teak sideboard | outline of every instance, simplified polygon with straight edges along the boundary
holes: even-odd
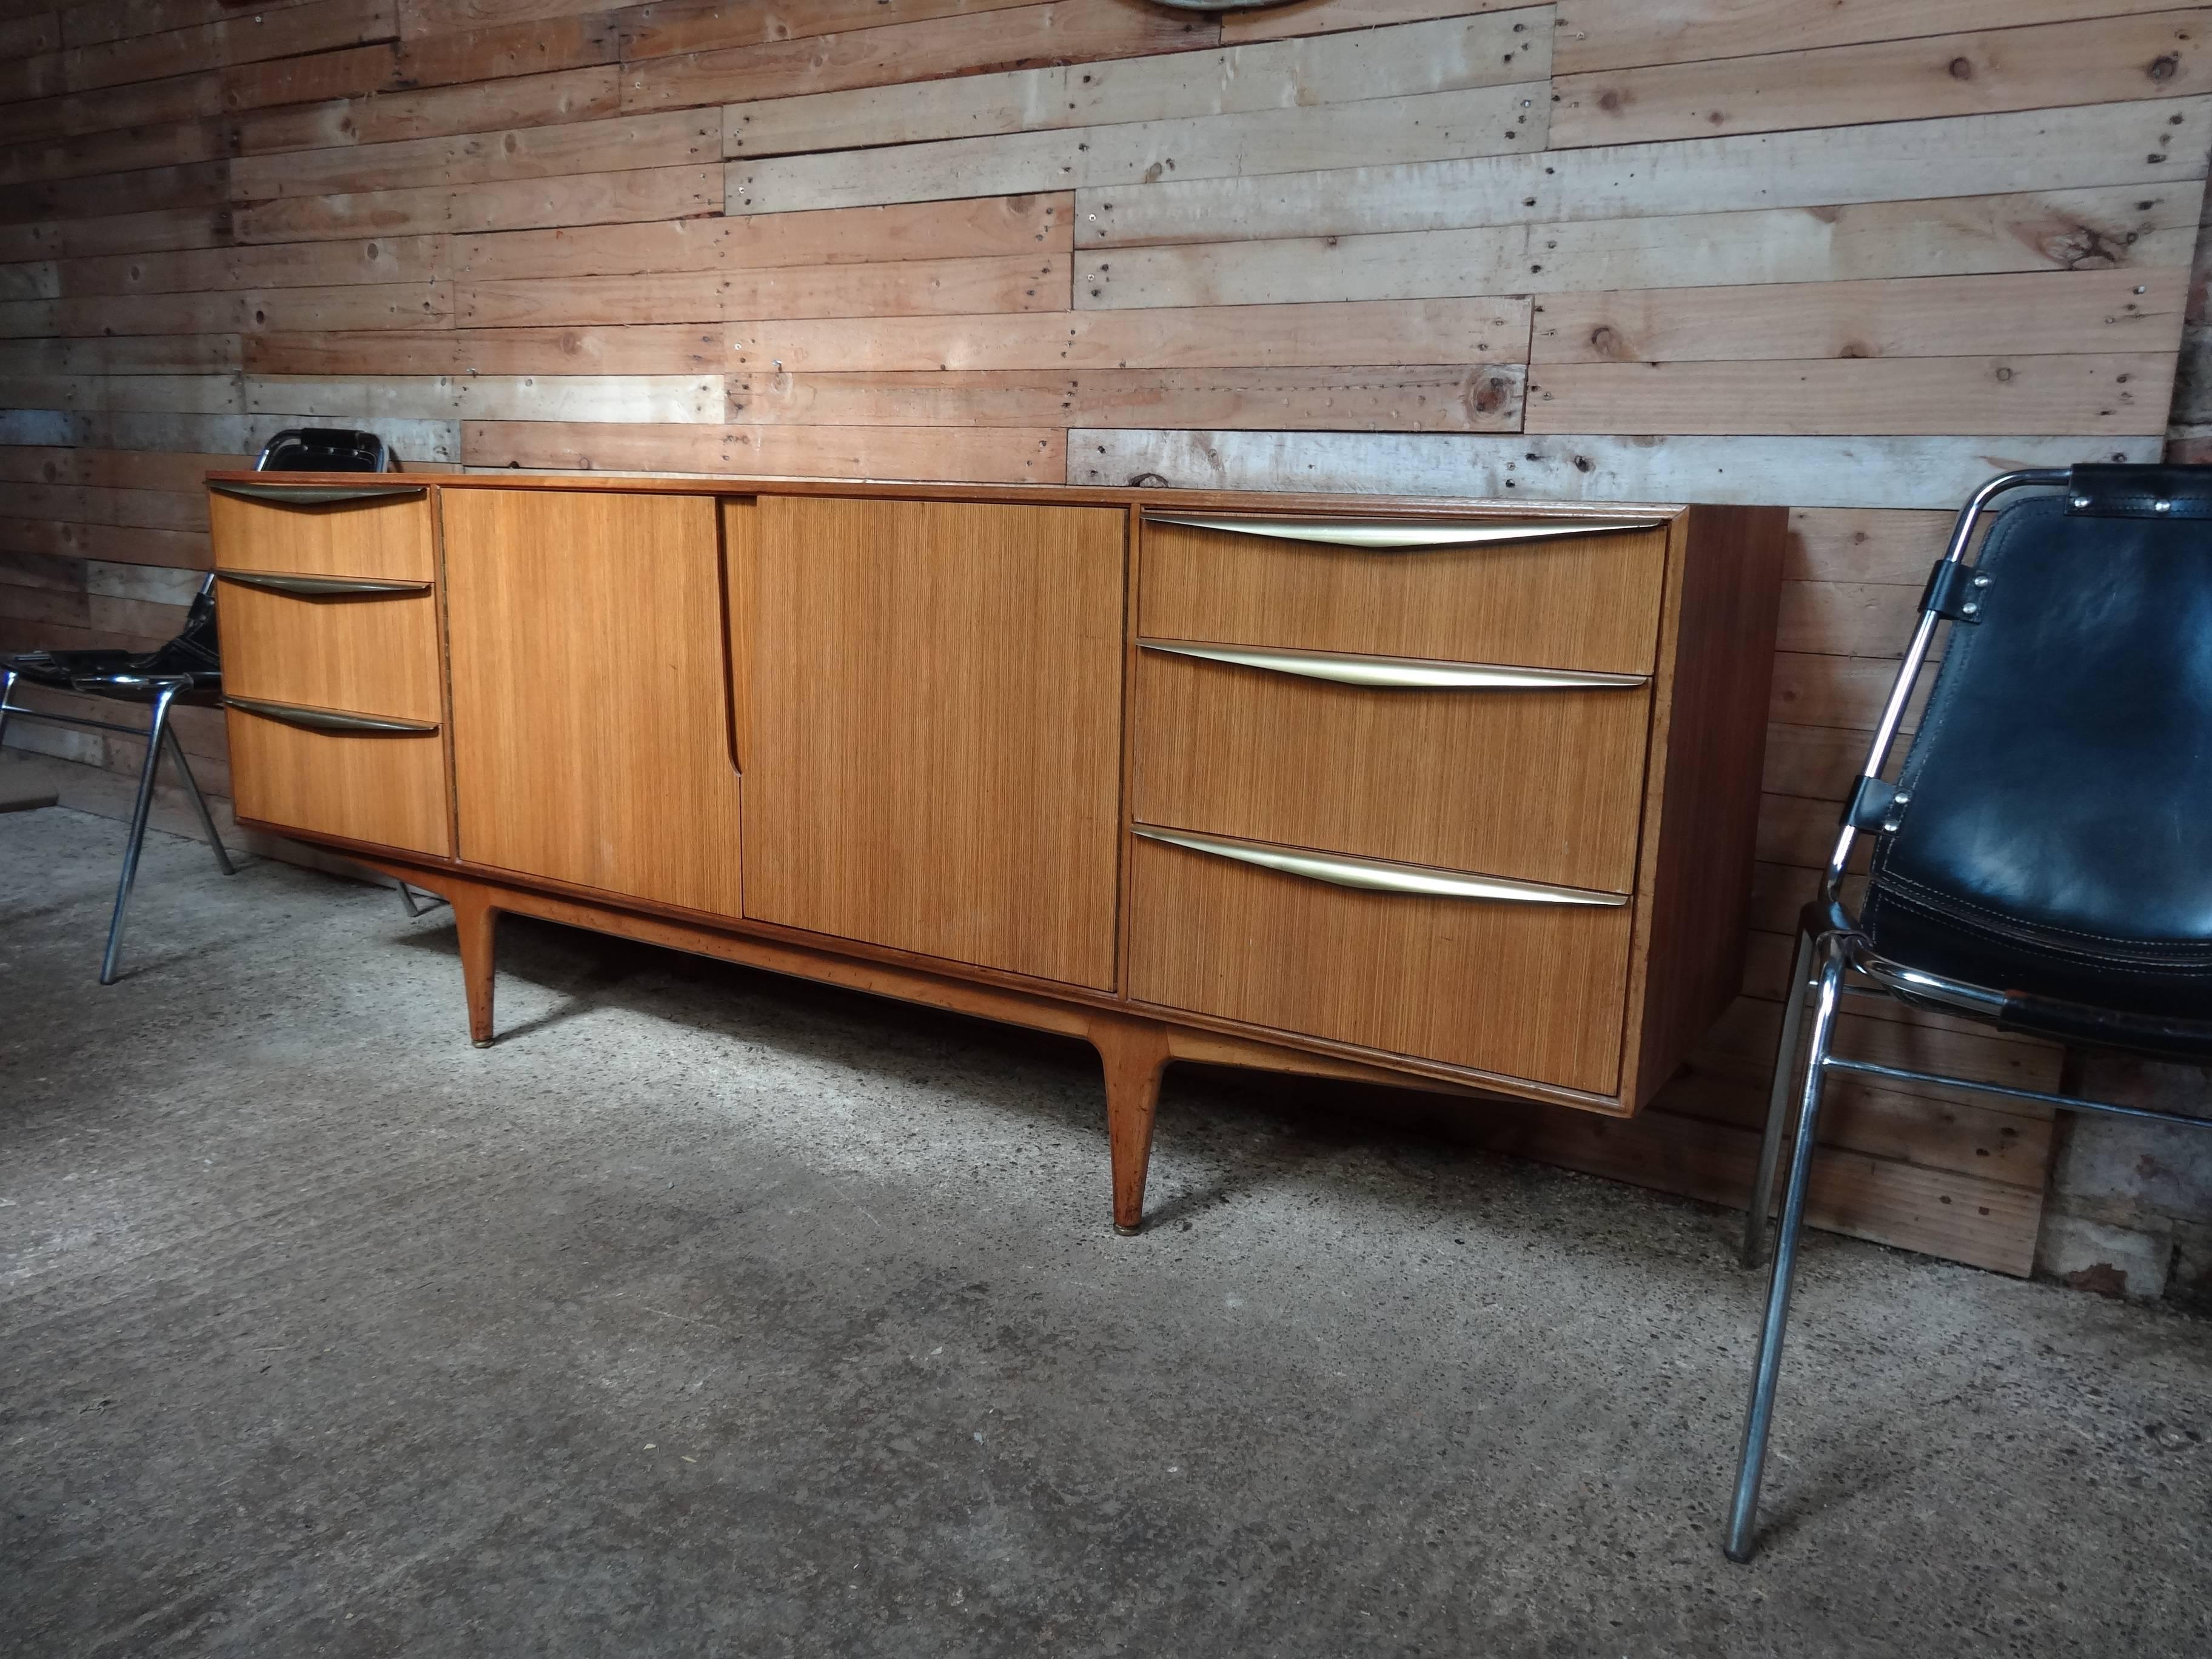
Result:
[[[519,913],[1088,1039],[1105,1065],[1115,1224],[1138,1226],[1161,1072],[1178,1058],[1535,1100],[1625,1116],[1639,1108],[1738,990],[1785,523],[1781,508],[1617,505],[554,477],[223,473],[210,479],[236,809],[242,823],[334,848],[453,903],[474,1040],[491,1041],[495,918]]]

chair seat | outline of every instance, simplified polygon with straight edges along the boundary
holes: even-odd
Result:
[[[209,707],[221,702],[222,678],[219,668],[194,666],[166,647],[151,653],[112,649],[35,651],[0,658],[0,668],[28,683],[121,701],[144,702],[153,698],[156,681],[181,680],[185,683],[173,701]]]

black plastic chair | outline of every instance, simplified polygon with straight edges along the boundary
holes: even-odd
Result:
[[[168,715],[176,705],[221,707],[222,694],[214,575],[209,574],[192,602],[183,632],[150,653],[108,649],[28,652],[0,659],[0,741],[10,720],[20,718],[143,738],[147,745],[99,982],[112,985],[117,977],[125,919],[137,875],[161,759],[165,745],[183,780],[224,874],[236,873]],[[298,428],[279,432],[261,450],[255,470],[384,471],[394,465],[384,441],[374,434],[339,429]],[[150,705],[148,728],[21,706],[13,700],[19,682],[115,701]]]
[[[1841,823],[1820,898],[1803,911],[1745,1246],[1746,1266],[1760,1261],[1790,1097],[1798,1100],[1792,1155],[1724,1550],[1735,1561],[1752,1558],[1759,1487],[1826,1075],[1839,1071],[1905,1084],[1934,1084],[2064,1108],[2212,1127],[2212,1121],[1852,1060],[1830,1052],[1841,996],[1871,994],[2069,1042],[2170,1057],[2212,1058],[2212,467],[2082,465],[2002,475],[1979,489],[1963,510],[1923,593],[1920,617]],[[1883,781],[1905,710],[1939,627],[1950,629],[1942,668],[1895,784]],[[1965,558],[1980,518],[1998,496],[2026,488],[2057,489],[2002,511],[1973,563]],[[1841,896],[1858,836],[1875,837],[1864,898],[1855,917]],[[1812,1036],[1801,1072],[1796,1054],[1808,1004]]]

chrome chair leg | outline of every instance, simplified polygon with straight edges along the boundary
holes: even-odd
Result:
[[[149,820],[157,770],[167,726],[169,707],[177,688],[166,684],[155,691],[152,707],[152,720],[143,765],[100,977],[102,986],[113,983],[117,975],[125,922]]]
[[[236,870],[219,835],[214,820],[197,781],[174,726],[166,727],[166,735],[176,768],[182,776],[222,872],[227,876],[235,875]]]
[[[1800,931],[1796,949],[1755,1176],[1748,1206],[1741,1261],[1745,1268],[1756,1268],[1765,1261],[1773,1191],[1793,1082],[1804,1008],[1808,1000],[1814,942],[1810,934]]]
[[[1724,1546],[1729,1559],[1747,1563],[1753,1554],[1758,1498],[1771,1419],[1798,1247],[1803,1222],[1828,1050],[1832,1037],[1844,963],[1844,935],[1828,933],[1817,943],[1820,965],[1810,1046],[1778,1240]]]
[[[0,669],[0,744],[4,744],[4,737],[12,708],[12,693],[18,676],[12,671]]]
[[[398,881],[396,884],[404,906],[410,919],[419,918],[438,906],[450,902],[441,896],[425,891],[422,897],[428,902],[418,902],[416,890],[405,881]]]

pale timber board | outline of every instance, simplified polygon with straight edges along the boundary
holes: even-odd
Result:
[[[2023,434],[2164,435],[2172,395],[2174,358],[2170,351],[2138,354],[1552,364],[1537,371],[1528,389],[1527,431],[1576,432],[1603,425],[1626,431],[1678,434],[1929,434],[1996,428]]]
[[[318,0],[318,3],[272,9],[184,28],[74,48],[60,55],[66,89],[81,93],[147,80],[180,70],[205,70],[321,52],[362,43],[395,40],[399,33],[393,0]]]
[[[2179,336],[2188,291],[2187,271],[2173,267],[2148,270],[2118,269],[1701,289],[1668,289],[1538,295],[1531,350],[1534,365],[1832,357],[1871,358],[2078,353],[2086,349],[2171,352]]]
[[[276,287],[321,287],[437,282],[447,276],[446,239],[440,234],[116,255],[61,261],[58,270],[61,291],[66,296],[201,292],[229,289]]]
[[[2060,110],[1884,123],[1843,130],[1723,137],[1395,166],[1350,166],[1246,179],[1169,180],[1079,191],[1079,246],[1098,246],[1458,228],[1469,227],[2004,194],[2143,182],[2167,184],[2204,178],[2212,137],[2212,97],[2107,105]]]
[[[2212,68],[2204,44],[2212,10],[2195,9],[1781,52],[1765,56],[1557,76],[1551,141],[1557,148],[1654,141],[1711,133],[1802,129],[2137,99],[2160,100],[2212,90]]]
[[[469,466],[629,472],[666,471],[733,476],[1057,483],[1065,467],[1065,438],[1060,429],[781,427],[669,427],[494,422],[467,423],[463,433]]]
[[[249,413],[287,413],[344,406],[397,418],[719,424],[724,420],[726,386],[720,375],[359,375],[335,380],[307,377],[250,377],[245,383],[246,406]]]
[[[276,156],[240,157],[231,164],[232,198],[236,204],[294,197],[340,195],[702,164],[719,161],[720,124],[710,112],[679,112],[396,141]]]
[[[54,261],[35,261],[0,265],[0,301],[57,298],[62,292],[58,270]]]
[[[0,153],[0,185],[15,185],[143,169],[161,165],[213,161],[228,155],[222,129],[212,121],[197,120],[129,129],[74,138],[59,138],[13,146]]]
[[[689,3],[637,6],[619,14],[623,59],[632,64],[698,51],[726,48],[1000,10],[1036,3],[1036,0],[807,0],[804,5],[733,5],[692,0]]]
[[[243,362],[238,333],[195,333],[191,334],[0,340],[0,374],[73,375],[109,374],[192,374],[238,369]]]
[[[1534,82],[1328,106],[1092,127],[732,161],[728,167],[726,207],[732,216],[1094,187],[1175,176],[1206,178],[1293,171],[1328,165],[1350,152],[1386,163],[1541,149],[1548,93],[1543,82]]]
[[[1073,245],[1073,195],[1058,192],[759,216],[742,221],[680,219],[656,223],[519,231],[453,238],[451,254],[457,276],[483,281],[720,270],[726,267],[770,267],[1071,252]]]
[[[807,267],[769,267],[659,275],[468,283],[459,289],[459,319],[468,327],[493,327],[821,317],[915,316],[932,313],[1066,313],[1073,262],[1068,255],[1021,254],[960,259],[924,259]]]
[[[44,408],[88,412],[118,410],[202,414],[238,414],[246,408],[239,375],[214,374],[0,377],[0,406]]]
[[[1785,551],[1784,578],[1790,580],[1893,582],[1918,587],[1924,580],[1930,563],[1942,551],[1954,520],[1950,513],[1905,510],[1842,510],[1793,508]]]
[[[1806,506],[1953,507],[1992,475],[2015,468],[2062,468],[2082,460],[2155,461],[2162,445],[2150,437],[2098,441],[2045,437],[1641,437],[1604,434],[1503,437],[1443,434],[1079,429],[1069,433],[1069,483],[1121,487],[1140,482],[1178,488],[1427,495],[1603,501],[1668,500],[1753,504],[1789,501]]]
[[[1289,107],[1305,107],[1511,83],[1540,83],[1550,75],[1548,11],[1540,7],[1494,16],[1463,18],[1212,52],[1190,52],[1089,64],[922,81],[893,88],[772,98],[728,106],[724,112],[726,154],[749,158],[1059,129],[1177,119]]]
[[[247,291],[235,297],[240,301],[240,329],[245,332],[294,332],[314,330],[416,329],[450,323],[453,303],[453,284],[439,282],[426,283],[288,288]]]
[[[239,9],[228,0],[82,0],[71,5],[65,0],[27,0],[27,4],[66,6],[60,18],[60,40],[70,46],[81,46],[191,27],[235,17]],[[256,12],[281,10],[312,0],[273,0],[273,3],[255,6]]]
[[[983,14],[685,54],[626,68],[623,98],[625,110],[720,104],[1061,63],[1073,63],[1211,46],[1218,41],[1218,25],[1190,13],[1146,5],[1098,5],[1092,0],[1057,0]]]
[[[0,478],[115,489],[125,493],[184,492],[203,495],[206,471],[238,468],[243,458],[237,454],[155,453],[94,449],[17,448],[0,455]]]
[[[68,258],[88,258],[108,254],[211,247],[229,240],[233,216],[226,207],[173,209],[68,221],[44,228],[51,235],[51,251]]]
[[[240,210],[235,216],[237,240],[250,243],[446,231],[472,233],[544,226],[663,220],[719,213],[721,205],[720,167],[677,167],[593,173],[560,179],[509,180],[453,189],[430,188],[283,199]]]
[[[2202,188],[2194,183],[1981,198],[1867,204],[1811,211],[1775,210],[1351,236],[1079,251],[1075,293],[1078,308],[1188,306],[1668,287],[1725,286],[2125,265],[2132,267],[2187,266],[2194,246]]]
[[[519,23],[431,33],[404,32],[397,52],[398,83],[411,88],[431,88],[507,79],[619,63],[619,29],[612,12],[591,12]]]
[[[620,109],[620,69],[607,64],[410,92],[398,92],[251,112],[234,125],[239,155],[250,156],[447,136],[512,127],[537,127],[615,115]]]
[[[1479,299],[1361,302],[1054,314],[825,319],[732,324],[729,331],[731,369],[827,372],[1150,368],[1331,367],[1379,362],[1494,364],[1520,362],[1526,352],[1530,312],[1526,298],[1492,297]]]
[[[720,373],[726,354],[724,331],[720,324],[398,332],[344,332],[250,337],[246,342],[243,365],[252,374],[330,377],[385,374],[666,375]]]
[[[0,105],[0,143],[114,131],[134,127],[216,117],[224,114],[222,79],[217,73],[209,72],[176,76],[134,86]]]
[[[396,88],[403,84],[396,44],[384,43],[232,67],[221,71],[222,96],[225,109],[240,112],[289,103],[303,103],[358,96]]]
[[[1302,0],[1297,3],[1250,13],[1226,15],[1221,21],[1224,42],[1251,41],[1345,30],[1357,30],[1454,15],[1515,9],[1522,0]]]
[[[1558,8],[1554,67],[1559,75],[1860,44],[1966,30],[1990,29],[2173,9],[2173,0],[1944,0],[1941,6],[1917,0],[1562,0]]]
[[[204,491],[179,492],[25,482],[10,492],[10,507],[23,516],[58,521],[190,531],[205,532],[209,527]],[[174,603],[188,603],[192,594],[188,591]]]
[[[1523,374],[1518,365],[1468,368],[1451,366],[1305,368],[1037,370],[828,374],[764,374],[729,377],[730,420],[738,423],[957,427],[1066,425],[1507,432],[1519,429]]]

